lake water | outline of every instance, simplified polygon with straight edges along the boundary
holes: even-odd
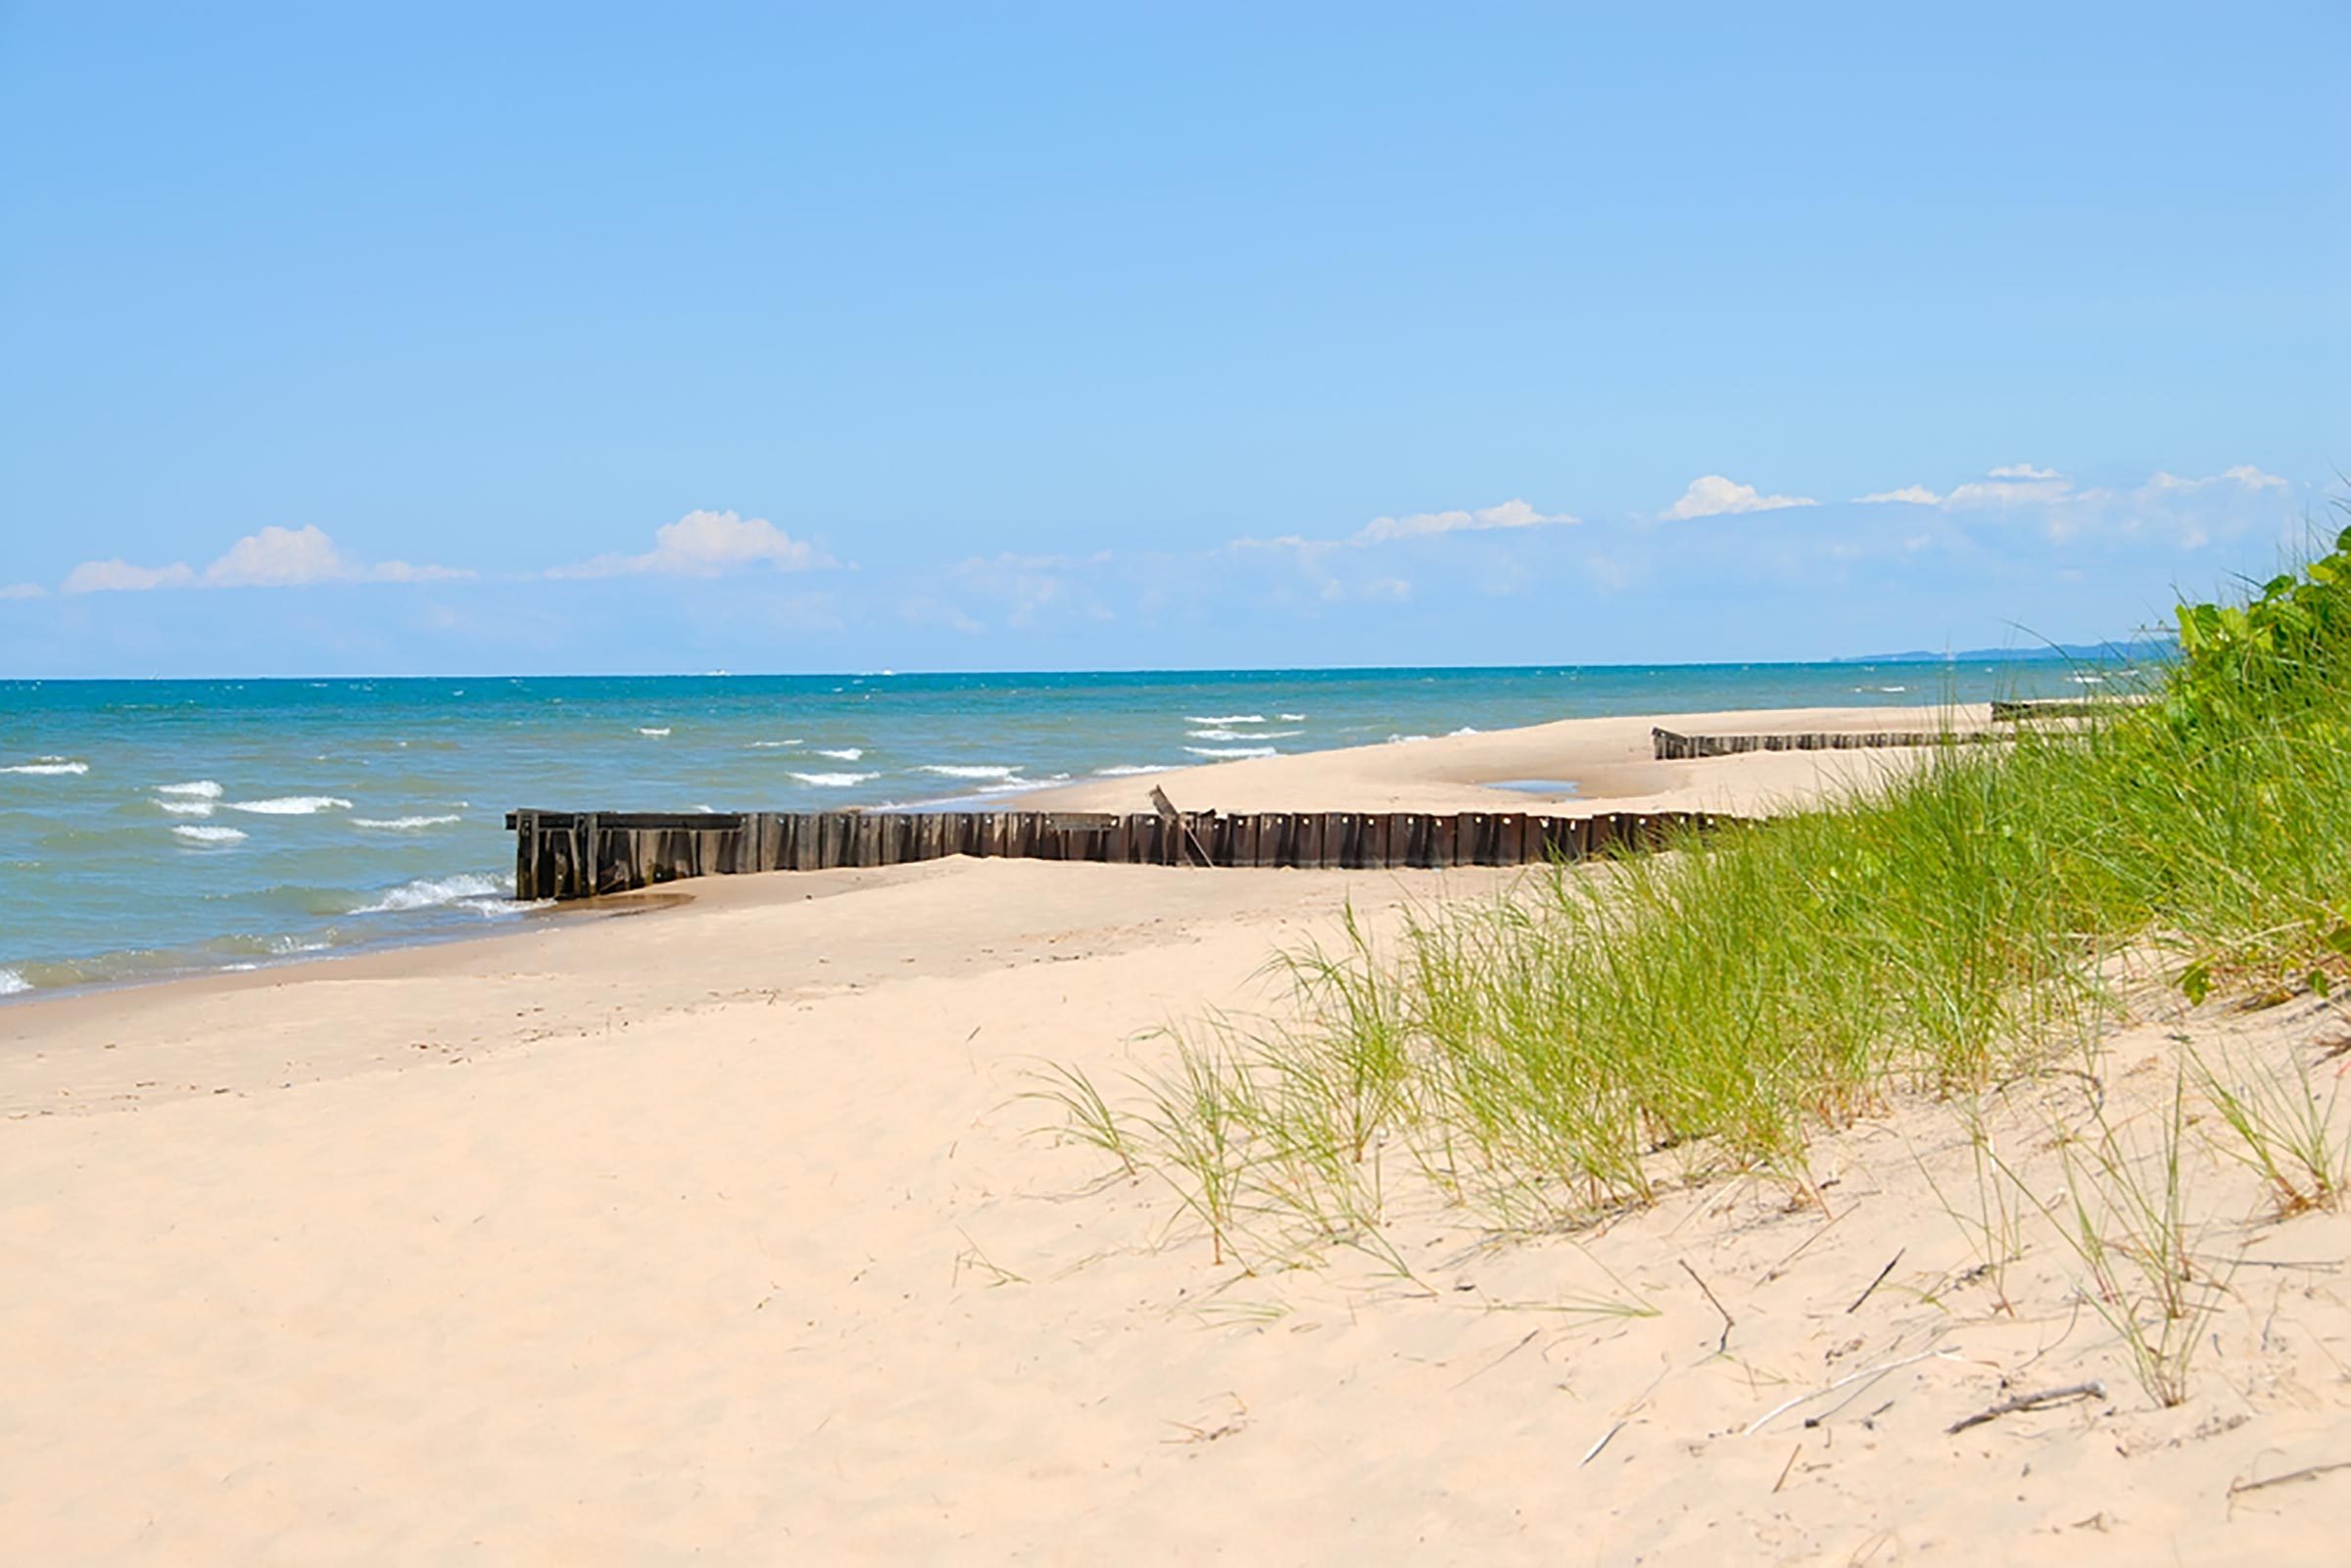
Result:
[[[1415,739],[1578,716],[1798,705],[1915,704],[2080,691],[2097,677],[2057,662],[1996,663],[968,675],[0,683],[0,995],[263,963],[330,950],[473,931],[514,917],[506,809],[809,810],[1007,796],[1027,787],[1249,756]]]

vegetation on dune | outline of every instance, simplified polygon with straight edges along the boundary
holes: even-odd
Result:
[[[2351,529],[2331,551],[2242,603],[2182,607],[2180,658],[2149,679],[2144,701],[2085,724],[2021,728],[2012,745],[1947,747],[1865,798],[1673,845],[1671,853],[1535,875],[1502,900],[1421,909],[1389,947],[1350,921],[1343,944],[1285,956],[1295,1005],[1276,1022],[1221,1020],[1177,1032],[1167,1071],[1142,1079],[1128,1138],[1108,1102],[1075,1073],[1087,1137],[1170,1177],[1224,1256],[1376,1238],[1383,1186],[1403,1161],[1507,1227],[1557,1225],[1649,1198],[1661,1180],[1762,1167],[1802,1188],[1805,1138],[1874,1108],[1891,1089],[1966,1092],[2093,1034],[2117,1009],[2118,958],[2157,953],[2191,1002],[2222,986],[2274,994],[2329,987],[2351,958]],[[2256,1143],[2274,1183],[2302,1203],[2335,1196],[2307,1166],[2326,1154],[2296,1164]]]

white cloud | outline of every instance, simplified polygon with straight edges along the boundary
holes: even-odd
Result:
[[[2152,475],[2144,488],[2149,491],[2191,492],[2218,485],[2232,483],[2247,491],[2256,492],[2273,488],[2282,490],[2290,488],[2283,478],[2263,471],[2249,464],[2238,464],[2214,475],[2190,478],[2160,471]]]
[[[655,531],[653,549],[638,555],[608,553],[576,565],[553,568],[545,575],[555,578],[595,578],[629,575],[666,575],[710,577],[756,566],[789,573],[837,565],[806,541],[795,539],[763,518],[744,518],[734,511],[695,510]]]
[[[1682,497],[1661,514],[1667,520],[1684,520],[1710,516],[1816,505],[1817,501],[1807,497],[1760,494],[1754,486],[1738,483],[1720,475],[1704,475],[1691,482]]]
[[[2017,551],[2027,532],[2048,545],[2070,548],[2151,549],[2184,552],[2251,540],[2275,529],[2279,540],[2292,537],[2292,519],[2284,516],[2295,488],[2284,479],[2244,463],[2212,474],[2186,477],[2160,470],[2135,487],[2080,485],[2052,467],[2010,463],[1942,494],[1919,484],[1855,498],[1860,503],[1895,503],[1938,509],[1952,520],[1933,535],[1915,534],[1899,540],[1903,549]]]
[[[0,601],[38,599],[46,596],[46,591],[35,583],[19,583],[0,587]]]
[[[429,564],[420,565],[395,560],[378,563],[365,569],[362,575],[366,581],[392,583],[414,583],[473,580],[478,574],[470,569],[452,568]]]
[[[141,567],[118,558],[85,562],[73,568],[63,581],[60,592],[69,595],[102,592],[141,592],[159,589],[194,587],[200,580],[196,573],[183,562],[161,568]]]
[[[1381,516],[1368,523],[1346,542],[1354,546],[1367,546],[1395,540],[1452,533],[1575,524],[1580,520],[1569,513],[1542,513],[1525,500],[1514,499],[1487,508],[1408,514],[1402,517]]]
[[[1543,513],[1523,499],[1513,499],[1489,507],[1377,517],[1345,539],[1315,539],[1293,534],[1265,539],[1242,538],[1229,541],[1228,549],[1284,549],[1298,552],[1303,558],[1312,559],[1342,547],[1366,547],[1397,541],[1458,533],[1576,525],[1581,520],[1570,513]]]
[[[366,565],[345,556],[324,531],[312,524],[294,530],[272,525],[240,539],[200,573],[180,561],[162,567],[143,567],[118,558],[81,563],[71,571],[60,588],[65,594],[195,588],[287,587],[331,582],[412,582],[456,580],[474,576],[470,571],[395,561]]]
[[[346,580],[358,575],[323,531],[312,524],[295,531],[272,525],[239,540],[204,572],[204,581],[212,587],[294,586],[326,581]]]
[[[2058,471],[2026,463],[1996,466],[1986,478],[1962,483],[1943,495],[1918,483],[1854,498],[1859,504],[1902,504],[1943,507],[1950,509],[2011,506],[2061,499],[2073,492],[2071,483]]]
[[[1858,503],[1900,503],[1955,510],[2067,506],[2078,512],[2103,507],[2119,494],[2106,488],[2078,489],[2061,471],[2022,462],[1993,468],[1985,478],[1961,483],[1944,495],[1916,484],[1855,498]],[[2158,470],[2135,494],[2141,502],[2156,502],[2229,485],[2248,494],[2291,489],[2286,480],[2242,463],[2205,477],[2184,477]],[[2050,526],[2052,538],[2066,539],[2082,527],[2082,516],[2053,518]],[[2127,519],[2121,526],[2127,531],[2136,525]]]
[[[2034,469],[2029,465],[2012,465],[1994,470],[1991,478],[1959,484],[1943,499],[1943,505],[1955,509],[1978,507],[2001,508],[2058,501],[2073,494],[2072,482],[2054,471]]]

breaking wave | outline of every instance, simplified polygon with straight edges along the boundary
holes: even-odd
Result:
[[[407,912],[456,904],[478,904],[486,900],[497,900],[502,909],[507,902],[508,884],[502,879],[480,874],[463,874],[447,878],[418,879],[385,891],[376,901],[354,908],[354,915]]]

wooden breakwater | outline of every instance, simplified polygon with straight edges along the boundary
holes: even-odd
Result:
[[[1176,812],[1131,815],[1075,812],[587,813],[517,809],[505,821],[516,836],[515,891],[522,900],[566,899],[622,892],[692,877],[888,866],[955,856],[1174,866],[1361,869],[1535,864],[1660,845],[1677,832],[1714,828],[1740,819],[1692,812],[1609,813],[1564,818],[1522,813]]]
[[[1653,727],[1653,753],[1655,760],[1694,760],[1763,751],[1804,751],[1912,747],[2007,739],[2005,734],[1978,731],[1797,732],[1769,734],[1684,735]]]
[[[2098,717],[2144,704],[2147,698],[2136,694],[2109,695],[2041,699],[1993,699],[1990,705],[1993,721],[2018,722],[2049,718]]]

